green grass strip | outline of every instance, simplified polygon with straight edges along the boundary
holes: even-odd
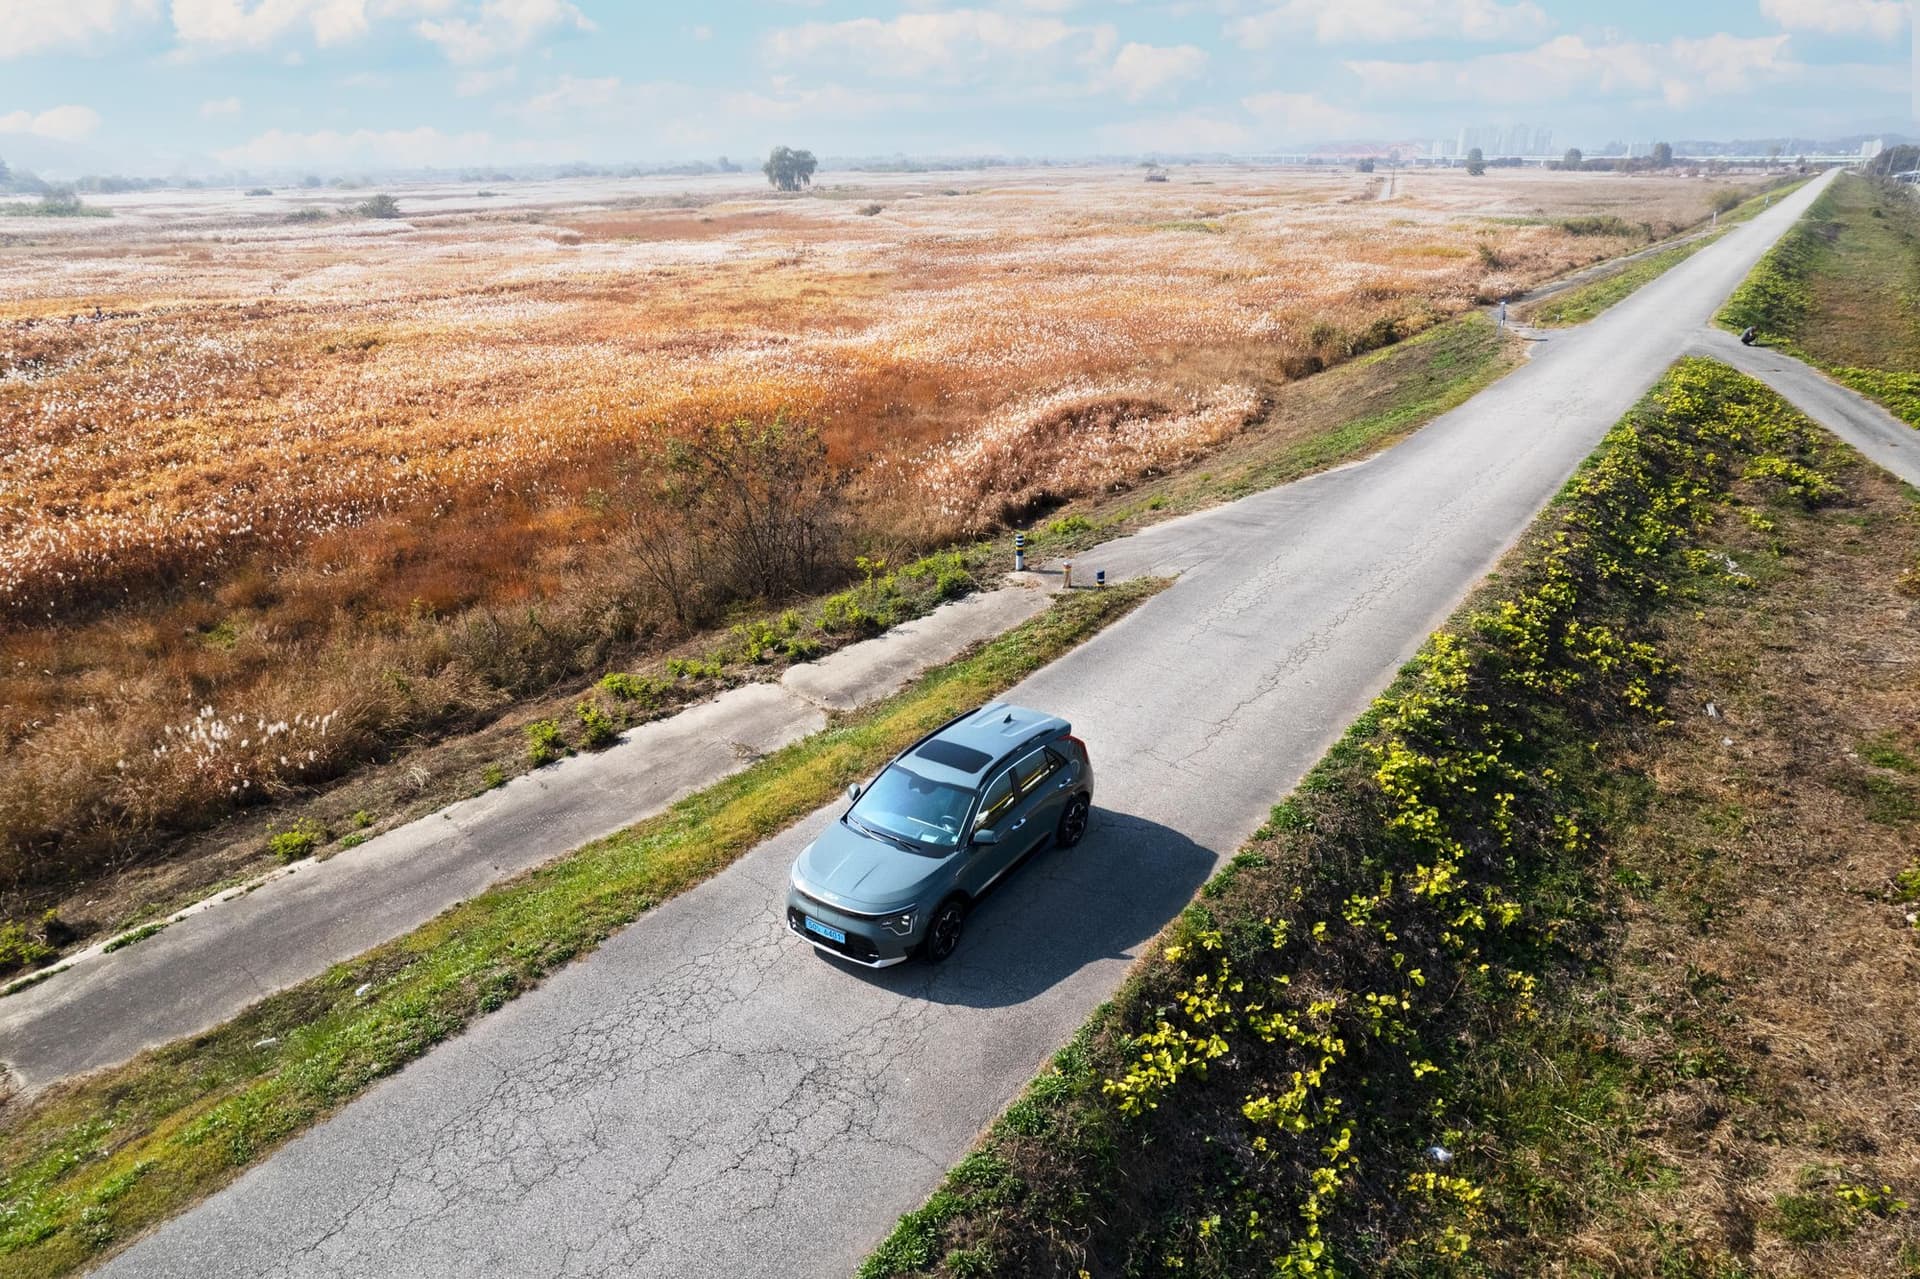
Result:
[[[666,898],[691,887],[822,805],[933,727],[989,699],[1084,641],[1165,584],[1140,579],[1103,591],[1069,592],[1040,615],[968,656],[928,673],[906,690],[775,753],[646,821],[488,890],[408,934],[263,1001],[224,1026],[0,1110],[0,1270],[13,1279],[69,1275],[96,1263],[114,1247],[224,1185],[283,1142],[479,1017],[529,989]]]
[[[1528,318],[1531,324],[1541,327],[1565,327],[1588,322],[1712,243],[1714,236],[1705,236],[1635,260],[1618,271],[1543,301]]]
[[[1365,370],[1382,363],[1425,363],[1403,370],[1390,404],[1332,430],[1297,441],[1234,479],[1224,496],[1235,497],[1269,488],[1376,453],[1468,400],[1514,367],[1506,357],[1504,341],[1487,316],[1474,313],[1437,326],[1403,342],[1370,353],[1324,375],[1363,379]]]

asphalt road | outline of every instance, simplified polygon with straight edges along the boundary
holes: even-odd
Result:
[[[1542,344],[1533,362],[1386,454],[1163,526],[1076,560],[1077,570],[1180,573],[1180,581],[1114,627],[1014,690],[1012,697],[1065,714],[1091,746],[1101,787],[1093,830],[1076,850],[1043,853],[979,907],[952,961],[870,974],[821,958],[784,930],[779,905],[789,861],[834,812],[822,810],[395,1077],[200,1207],[167,1225],[102,1268],[107,1275],[660,1276],[845,1276],[902,1212],[916,1205],[1046,1056],[1116,987],[1130,961],[1440,622],[1824,184],[1816,181],[1585,327]]]

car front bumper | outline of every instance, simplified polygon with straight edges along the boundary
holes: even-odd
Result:
[[[824,953],[870,968],[887,968],[903,962],[910,957],[920,943],[924,921],[916,918],[914,930],[904,937],[881,926],[876,918],[844,911],[790,887],[785,915],[788,929]],[[845,934],[846,941],[842,944],[805,927],[808,917]]]

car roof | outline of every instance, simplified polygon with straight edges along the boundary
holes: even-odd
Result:
[[[907,750],[899,761],[932,780],[961,785],[974,784],[996,763],[1016,748],[1038,739],[1052,739],[1070,731],[1071,725],[1060,717],[1008,703],[992,702],[957,718]]]

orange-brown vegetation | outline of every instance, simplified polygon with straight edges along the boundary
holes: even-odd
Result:
[[[920,179],[882,181],[847,199],[718,192],[665,200],[557,183],[515,203],[401,192],[404,221],[288,223],[260,201],[128,196],[114,219],[14,236],[0,280],[0,883],[42,883],[149,854],[168,836],[475,717],[682,627],[643,569],[655,511],[646,460],[679,431],[715,421],[785,417],[818,430],[862,517],[858,549],[923,547],[1181,463],[1240,429],[1282,383],[1643,239],[1570,234],[1556,218],[1615,212],[1658,233],[1705,217],[1716,186],[1686,179],[1526,173],[1403,178],[1398,199],[1353,201],[1373,188],[1354,174],[1276,174],[1220,169],[1147,186],[1133,173],[1014,174],[965,192]]]

